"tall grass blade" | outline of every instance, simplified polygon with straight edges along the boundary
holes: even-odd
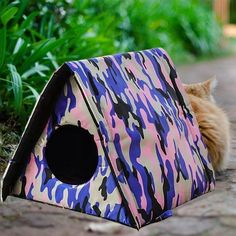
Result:
[[[16,67],[12,64],[7,64],[7,66],[10,72],[10,76],[13,83],[12,82],[12,87],[14,95],[14,99],[15,109],[18,115],[19,114],[20,114],[22,109],[23,95],[22,82],[21,77],[17,71]]]
[[[0,70],[4,62],[6,49],[6,26],[5,26],[1,28],[0,31]]]
[[[17,7],[13,7],[9,8],[5,8],[7,9],[1,14],[0,18],[2,22],[3,25],[7,25],[8,22],[13,18],[16,13],[17,13],[18,9]]]
[[[28,88],[29,88],[29,89],[32,93],[33,95],[33,97],[36,101],[39,97],[39,93],[35,90],[37,89],[35,89],[31,86],[28,84],[24,85]]]
[[[50,39],[48,40],[36,50],[32,53],[32,55],[28,57],[20,68],[20,71],[24,71],[28,68],[31,67],[32,64],[43,57],[49,52],[56,48],[60,47],[65,41],[65,40],[66,39],[62,38],[57,40],[55,39]]]
[[[21,18],[29,2],[29,0],[20,0],[19,9],[15,17],[14,18],[14,24]]]

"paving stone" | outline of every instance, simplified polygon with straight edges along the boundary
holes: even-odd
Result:
[[[212,218],[207,219],[203,219],[192,217],[173,217],[168,219],[165,223],[161,224],[160,222],[159,226],[157,226],[161,232],[162,233],[166,233],[170,235],[183,235],[181,236],[190,235],[199,235],[205,232],[206,232],[214,227],[215,219],[210,219]]]
[[[181,208],[177,209],[176,210],[176,214],[179,216],[201,216],[216,217],[220,215],[229,216],[233,215],[236,216],[236,206],[235,195],[233,195],[229,192],[220,192],[216,193],[212,192],[213,193],[208,194],[208,196],[202,196],[202,198],[195,201],[190,204],[186,206],[182,206]]]
[[[214,225],[214,228],[209,231],[205,234],[200,235],[203,236],[235,236],[236,234],[235,229],[230,228],[225,226],[225,227],[221,225],[216,225],[218,224]]]
[[[23,224],[27,225],[34,228],[44,228],[53,227],[55,222],[53,219],[54,218],[55,220],[55,215],[46,215],[43,213],[38,212],[34,212],[32,213],[28,213],[23,215],[19,220]]]
[[[224,226],[228,226],[234,228],[234,229],[236,233],[236,216],[227,216],[225,217],[219,217],[219,219],[220,223],[224,225]]]

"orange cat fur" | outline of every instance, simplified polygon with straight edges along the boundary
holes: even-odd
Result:
[[[194,113],[198,122],[201,134],[206,145],[212,162],[213,167],[215,171],[220,171],[225,169],[229,157],[230,143],[230,123],[228,118],[224,111],[215,103],[212,93],[216,85],[216,79],[210,79],[206,81],[201,83],[183,85],[187,93]]]

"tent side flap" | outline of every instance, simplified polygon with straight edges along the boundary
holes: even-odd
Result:
[[[68,63],[72,71],[73,70],[100,128],[101,133],[106,141],[105,144],[112,167],[118,180],[122,175],[123,180],[118,182],[122,191],[130,204],[130,208],[140,226],[160,220],[160,215],[214,188],[214,173],[194,115],[189,105],[184,89],[178,76],[173,63],[167,53],[162,49],[152,49],[138,52],[134,52]]]
[[[8,165],[1,182],[2,188],[2,195],[0,199],[5,200],[6,198],[11,192],[17,179],[18,179],[21,173],[27,162],[27,158],[36,142],[41,134],[44,127],[51,112],[53,105],[65,82],[66,78],[70,77],[73,73],[68,66],[64,64],[56,71],[48,82],[41,94],[32,112],[22,136],[17,148],[13,156]]]
[[[10,194],[25,199],[52,204],[80,212],[104,218],[137,228],[136,224],[130,211],[126,200],[117,186],[118,182],[113,173],[100,137],[96,123],[93,119],[86,103],[86,98],[84,98],[74,76],[68,74],[63,86],[57,95],[56,100],[51,108],[44,126],[39,137],[32,148],[29,155],[24,158],[28,162],[21,168],[21,172]],[[49,146],[50,141],[59,132],[63,132],[59,139],[60,144],[52,144],[51,152],[46,151]],[[92,149],[93,142],[97,150],[96,156],[89,157],[82,149]],[[94,158],[98,160],[88,179],[84,180],[84,177],[90,170],[89,166],[94,162]],[[87,144],[81,140],[88,135],[92,137],[93,141]],[[86,136],[81,136],[77,133],[73,132],[78,130],[80,132],[87,132]],[[51,97],[50,92],[47,97]],[[36,127],[32,126],[33,131]],[[44,110],[44,107],[39,108]],[[62,74],[59,76],[66,76]],[[92,155],[94,153],[88,152]],[[62,156],[60,152],[63,152]]]

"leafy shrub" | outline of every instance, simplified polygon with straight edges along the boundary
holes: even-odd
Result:
[[[173,13],[173,19],[174,25],[176,30],[181,33],[183,42],[186,49],[195,55],[199,56],[200,55],[212,53],[216,52],[219,48],[220,41],[221,37],[221,29],[219,25],[216,20],[216,18],[212,11],[210,10],[208,5],[201,4],[201,1],[192,0],[188,1],[184,0],[172,0],[173,8],[178,8],[179,4],[181,5],[175,13]]]
[[[28,4],[29,0],[24,0],[20,2],[17,1],[10,3],[10,1],[2,1],[0,4],[1,11],[0,16],[1,23],[0,30],[0,80],[1,84],[0,91],[0,108],[8,112],[13,112],[23,120],[25,119],[25,115],[28,114],[31,107],[38,95],[38,90],[40,90],[44,84],[49,73],[57,67],[57,64],[51,52],[62,46],[65,40],[63,37],[59,39],[52,37],[47,37],[36,30],[35,28],[36,17],[40,14],[37,10],[26,16],[24,12]],[[42,20],[37,25],[42,27]]]
[[[118,0],[58,0],[41,0],[37,1],[21,0],[1,0],[0,5],[0,108],[2,113],[18,118],[24,123],[34,103],[47,80],[53,72],[62,63],[68,60],[75,60],[126,51],[138,50],[155,47],[163,47],[171,54],[175,61],[190,55],[198,56],[204,54],[213,53],[218,50],[221,30],[209,6],[204,4],[202,0],[173,0],[169,1],[153,0],[128,0],[122,2]]]

